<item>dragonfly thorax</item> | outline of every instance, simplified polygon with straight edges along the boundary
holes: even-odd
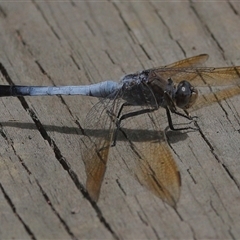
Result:
[[[184,80],[185,81],[181,81],[178,85],[175,94],[175,98],[176,104],[179,108],[186,109],[190,108],[196,101],[198,96],[198,92],[189,82]]]

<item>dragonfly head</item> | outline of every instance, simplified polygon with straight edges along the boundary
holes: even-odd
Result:
[[[184,80],[185,81],[182,81],[178,84],[177,89],[175,93],[175,95],[176,105],[180,108],[185,109],[183,110],[190,108],[196,101],[198,96],[198,92],[189,82]]]

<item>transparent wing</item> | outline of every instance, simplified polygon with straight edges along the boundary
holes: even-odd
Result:
[[[84,162],[87,179],[86,182],[86,188],[91,198],[97,203],[99,196],[102,183],[106,169],[106,165],[108,160],[109,150],[112,143],[112,139],[115,126],[114,122],[115,120],[114,114],[117,110],[118,105],[116,101],[107,99],[101,101],[94,106],[87,115],[84,130],[85,135],[82,139],[83,142],[82,147],[82,158]],[[113,114],[108,114],[111,112]]]
[[[127,153],[121,153],[124,160],[129,169],[131,169],[139,182],[164,201],[174,207],[179,199],[180,193],[180,187],[181,183],[179,171],[166,140],[163,132],[161,126],[162,123],[158,121],[157,115],[156,111],[147,113],[125,119],[122,123],[121,131],[125,137],[125,141],[117,142],[117,146],[124,143],[128,146]],[[123,110],[123,114],[131,112],[135,112],[140,110],[152,108],[152,105],[147,105],[143,107],[131,106]],[[146,102],[152,102],[154,98],[153,97],[150,90],[148,92],[145,88],[144,91],[139,93],[147,97]]]

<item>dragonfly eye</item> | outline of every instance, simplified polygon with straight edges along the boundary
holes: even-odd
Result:
[[[175,94],[176,105],[180,108],[184,109],[188,109],[189,108],[196,102],[198,95],[198,91],[187,81],[181,81],[178,85],[177,90]]]

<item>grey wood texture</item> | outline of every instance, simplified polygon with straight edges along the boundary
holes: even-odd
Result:
[[[96,206],[90,202],[83,189],[86,177],[81,156],[81,137],[86,115],[96,100],[91,98],[79,96],[69,97],[55,97],[1,98],[0,119],[0,239],[240,239],[240,233],[240,96],[201,109],[196,113],[201,132],[173,133],[168,134],[171,150],[178,165],[182,176],[181,196],[176,211],[164,203],[139,184],[123,162],[127,149],[115,148],[111,153],[99,201]],[[72,85],[96,83],[108,79],[118,80],[125,74],[152,67],[160,66],[201,53],[207,53],[211,56],[206,66],[221,66],[240,65],[240,5],[239,1],[117,1],[0,1],[0,84],[38,85]],[[173,118],[180,123],[181,118]]]

